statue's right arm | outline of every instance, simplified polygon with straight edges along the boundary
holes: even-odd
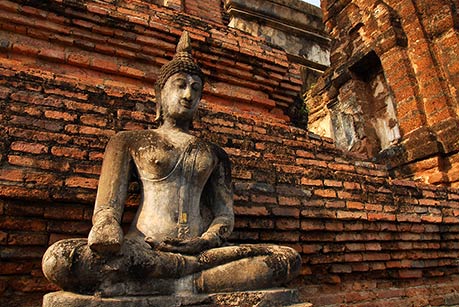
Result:
[[[123,232],[121,226],[121,220],[128,188],[130,173],[130,163],[131,157],[129,151],[126,132],[122,132],[113,136],[106,146],[98,188],[93,216],[92,220],[93,226],[88,237],[88,243],[90,248],[95,251],[101,253],[112,253],[116,252],[120,249],[123,238]]]

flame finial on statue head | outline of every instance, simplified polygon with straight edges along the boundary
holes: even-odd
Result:
[[[177,45],[176,51],[177,53],[184,52],[191,53],[191,44],[190,37],[188,31],[184,31]]]

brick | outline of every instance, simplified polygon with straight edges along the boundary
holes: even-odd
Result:
[[[320,221],[311,220],[307,220],[305,221],[301,221],[301,229],[305,231],[311,231],[320,230],[324,230],[325,228],[325,227],[324,223]]]
[[[295,217],[299,217],[300,213],[300,210],[296,208],[282,207],[276,207],[272,209],[272,213],[276,216],[286,216]]]
[[[332,180],[324,180],[324,186],[329,187],[342,187],[343,185],[344,184],[340,181]]]
[[[361,199],[361,194],[351,193],[344,191],[339,191],[337,192],[337,196],[339,199],[352,200],[357,200]]]
[[[14,43],[12,47],[12,49],[16,52],[22,53],[30,55],[38,55],[40,51],[40,49],[35,47],[36,46],[31,46],[24,44],[18,43]]]
[[[72,177],[68,177],[65,181],[65,185],[69,187],[74,187],[92,189],[97,189],[98,180],[99,179],[76,176],[70,176]]]
[[[343,171],[354,172],[355,170],[355,166],[346,164],[336,163],[328,163],[328,168],[332,169],[330,170]]]
[[[441,216],[423,215],[425,216],[421,216],[421,221],[425,222],[434,223],[441,223],[443,219],[443,217]]]
[[[39,277],[35,278],[25,278],[17,279],[11,282],[11,288],[15,290],[16,291],[21,291],[26,293],[37,292],[43,292],[56,291],[56,287],[54,286],[53,286],[42,277]]]
[[[81,115],[80,118],[81,123],[82,123],[85,125],[102,127],[106,127],[107,125],[107,120],[105,117],[92,115]]]
[[[103,160],[104,153],[100,152],[89,152],[89,160],[92,161],[99,161]]]
[[[330,269],[330,272],[335,273],[351,273],[352,271],[352,267],[350,265],[340,264],[333,264]]]
[[[75,120],[77,117],[77,115],[68,113],[69,112],[54,111],[50,110],[46,110],[44,113],[45,117],[47,118],[59,120],[70,121],[75,121]]]
[[[334,210],[328,210],[324,209],[320,210],[315,210],[307,209],[301,211],[301,215],[305,217],[314,218],[335,218],[336,216],[336,211]]]
[[[48,148],[44,145],[37,143],[31,143],[19,141],[11,143],[11,149],[15,151],[25,152],[29,153],[38,154],[46,153]]]
[[[305,254],[315,254],[321,250],[322,248],[323,247],[319,244],[303,244],[302,247],[302,253]]]
[[[346,203],[346,207],[350,209],[354,209],[363,210],[365,206],[364,204],[360,202],[348,201]]]
[[[353,252],[354,251],[364,251],[366,250],[365,245],[364,243],[347,243],[345,244],[346,250]]]
[[[48,239],[48,235],[46,234],[35,234],[15,233],[10,233],[8,237],[8,245],[36,245],[40,246],[47,245]]]
[[[297,198],[289,197],[278,197],[278,199],[279,205],[284,206],[282,205],[289,206],[297,206],[301,205],[301,201]]]
[[[109,137],[115,134],[115,131],[106,129],[102,129],[93,127],[76,125],[70,125],[70,124],[65,126],[65,131],[74,134],[98,135]]]
[[[62,162],[50,160],[40,159],[36,159],[28,157],[22,156],[8,156],[8,162],[13,165],[15,165],[33,167],[44,169],[47,169],[59,171],[67,171],[70,169],[70,165],[66,162]]]
[[[325,229],[329,231],[343,231],[344,229],[344,225],[342,223],[336,222],[326,222],[325,225]]]
[[[45,86],[44,91],[47,94],[52,94],[62,96],[66,98],[74,98],[78,100],[80,100],[87,101],[89,96],[88,94],[80,91],[76,91],[76,89],[72,89],[70,90],[62,88],[46,87]],[[70,99],[65,101],[70,102]]]
[[[0,223],[1,229],[6,230],[32,231],[44,231],[46,228],[46,223],[45,221],[30,219],[31,218],[25,219],[20,218],[0,217]]]
[[[88,234],[91,228],[91,223],[84,221],[85,222],[79,221],[68,221],[70,220],[62,221],[54,221],[52,220],[48,222],[47,232],[52,232],[68,234],[77,234],[81,235]]]
[[[79,164],[74,166],[73,169],[75,173],[79,173],[96,175],[100,175],[101,171],[101,165],[97,164],[98,165],[92,164],[87,164],[79,163]]]
[[[383,206],[379,204],[365,204],[365,209],[369,211],[383,211]]]
[[[53,186],[60,186],[62,185],[62,181],[59,177],[54,174],[51,174],[42,172],[28,171],[24,176],[24,181],[28,184],[32,184],[37,187],[42,186],[50,187]]]
[[[314,159],[315,157],[313,153],[308,151],[301,150],[297,150],[296,153],[297,156],[308,159]]]
[[[68,136],[60,133],[46,132],[39,131],[26,129],[22,128],[10,128],[9,131],[10,135],[23,139],[27,139],[35,141],[54,141],[58,143],[63,144],[67,143],[72,139]]]
[[[9,169],[4,168],[0,169],[0,180],[11,181],[21,182],[25,179],[24,178],[25,173],[23,169]]]
[[[421,220],[420,216],[412,214],[397,214],[396,216],[396,220],[399,222],[415,222],[413,223],[419,222],[417,223],[421,222]]]
[[[39,206],[35,206],[27,205],[21,202],[19,203],[14,202],[10,202],[6,204],[5,213],[5,214],[10,216],[12,218],[11,216],[25,217],[29,216],[42,217],[43,215],[43,207]]]
[[[8,233],[0,231],[0,245],[5,245],[7,244],[8,234]],[[0,266],[1,268],[1,263]]]
[[[370,221],[379,220],[390,221],[394,221],[396,220],[396,216],[395,214],[381,213],[374,213],[368,212],[368,220]]]
[[[345,189],[348,190],[360,190],[361,188],[360,183],[354,182],[347,182],[347,181],[343,183]]]
[[[96,56],[91,58],[91,64],[90,62],[91,67],[93,67],[100,70],[113,73],[118,71],[118,63],[112,59],[104,56]]]
[[[253,195],[252,197],[251,195],[251,200],[256,203],[269,204],[276,204],[277,202],[277,198],[275,197],[263,195]]]
[[[295,219],[287,218],[279,218],[281,219],[276,219],[275,224],[276,229],[283,230],[294,230],[299,229],[300,225],[300,224],[299,220]]]
[[[367,219],[367,213],[363,212],[359,212],[345,211],[339,210],[337,213],[337,218],[340,219]]]
[[[118,70],[121,73],[131,77],[141,78],[145,76],[145,72],[139,69],[134,68],[132,67],[124,66],[120,66]]]
[[[279,232],[263,232],[260,234],[260,238],[262,241],[281,242],[298,242],[299,238],[299,234],[295,232],[281,232],[277,231]]]
[[[420,270],[400,270],[398,276],[399,274],[399,278],[405,279],[418,278],[422,278],[422,271]]]
[[[325,207],[328,208],[342,208],[346,207],[346,203],[345,201],[335,200],[327,200],[325,203]]]
[[[39,51],[39,56],[48,58],[53,60],[56,61],[64,62],[65,60],[65,53],[64,49],[57,48],[57,50],[55,46],[47,48],[41,48]],[[50,49],[53,48],[55,49]]]
[[[59,206],[51,207],[47,207],[44,211],[44,217],[48,219],[72,220],[81,220],[84,218],[83,214],[85,209],[81,208],[76,208],[67,206],[63,206],[57,205]]]
[[[33,260],[40,259],[44,253],[45,249],[43,247],[33,246],[8,246],[0,248],[0,257],[2,257],[2,260],[9,261],[13,260],[18,261],[29,260],[29,261]],[[24,289],[16,289],[22,291]]]
[[[332,189],[315,189],[313,192],[315,196],[329,198],[335,198],[337,195],[336,191]]]
[[[262,219],[259,218],[255,219],[250,219],[248,223],[248,226],[252,229],[273,229],[274,227],[274,221],[270,219]]]
[[[303,185],[314,186],[322,186],[322,180],[315,179],[311,179],[303,177],[301,180],[301,184]]]
[[[250,207],[244,206],[234,206],[234,213],[237,215],[244,215],[263,216],[267,216],[269,213],[265,206],[254,206]]]
[[[55,132],[60,131],[62,130],[64,125],[62,123],[55,121],[44,120],[19,116],[11,116],[10,121],[10,123],[17,125],[24,126],[33,126],[41,129],[50,131]]]
[[[30,262],[24,263],[6,262],[4,263],[0,263],[0,273],[1,271],[3,275],[12,275],[25,274],[29,274],[33,269],[35,265],[34,263]]]
[[[87,156],[87,152],[83,150],[77,148],[65,147],[55,146],[51,148],[51,153],[56,156],[63,157],[68,157],[76,159],[83,159]]]

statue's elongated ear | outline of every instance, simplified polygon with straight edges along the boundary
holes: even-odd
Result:
[[[156,110],[156,113],[155,122],[161,122],[162,120],[162,115],[161,98],[161,91],[157,85],[155,88]]]

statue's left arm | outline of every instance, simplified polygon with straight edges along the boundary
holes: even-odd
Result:
[[[208,205],[213,213],[214,219],[206,232],[202,234],[201,238],[208,240],[211,246],[209,247],[218,247],[229,237],[233,230],[234,226],[233,199],[233,194],[231,178],[231,163],[226,153],[219,147],[215,146],[215,151],[218,158],[218,162],[207,184],[208,184],[206,191],[208,194]]]

